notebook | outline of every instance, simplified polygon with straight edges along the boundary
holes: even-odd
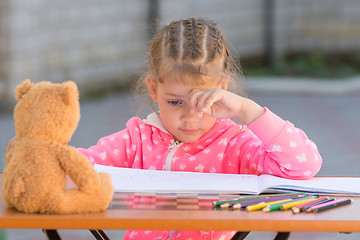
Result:
[[[265,175],[227,174],[209,173],[189,172],[149,170],[113,167],[95,164],[94,168],[98,172],[105,172],[111,175],[115,192],[152,192],[175,193],[195,193],[218,194],[252,194],[271,193],[294,192],[304,192],[312,194],[327,195],[360,196],[360,177],[314,177],[308,180],[291,180],[270,175]]]

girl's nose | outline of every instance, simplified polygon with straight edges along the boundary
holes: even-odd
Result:
[[[181,119],[182,121],[189,122],[195,122],[199,120],[196,114],[197,113],[190,110],[192,109],[186,108],[185,108],[182,114]]]

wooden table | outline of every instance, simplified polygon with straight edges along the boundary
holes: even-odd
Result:
[[[212,208],[210,200],[200,208],[196,207],[184,208],[179,209],[175,207],[172,209],[164,206],[159,208],[149,204],[142,206],[141,201],[147,197],[141,196],[126,196],[126,201],[114,199],[111,208],[104,212],[91,214],[59,215],[25,214],[16,211],[7,207],[2,196],[2,173],[0,176],[1,194],[0,203],[0,228],[39,229],[106,229],[110,230],[121,229],[170,230],[235,230],[243,232],[258,231],[273,231],[282,232],[301,231],[332,232],[360,232],[360,197],[354,197],[354,203],[332,210],[326,211],[319,213],[306,213],[294,214],[290,211],[278,211],[267,213],[260,211],[250,212],[231,210],[217,210]],[[120,202],[122,206],[129,206],[124,208],[115,208]]]

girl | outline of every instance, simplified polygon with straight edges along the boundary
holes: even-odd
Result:
[[[319,171],[322,161],[316,146],[301,129],[295,128],[293,124],[280,118],[269,110],[248,99],[227,91],[229,81],[233,80],[236,74],[234,64],[222,35],[214,23],[201,19],[192,18],[172,22],[160,30],[152,41],[149,58],[149,71],[143,81],[152,100],[157,103],[158,109],[144,120],[134,117],[127,122],[126,129],[100,139],[96,145],[87,149],[79,149],[91,162],[119,167],[173,171],[189,171],[213,173],[262,174],[269,174],[292,179],[304,179],[312,177]],[[204,231],[127,231],[123,239],[230,239],[236,232]],[[229,118],[238,119],[242,124],[237,124]]]

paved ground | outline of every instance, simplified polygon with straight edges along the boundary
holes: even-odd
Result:
[[[334,176],[340,175],[349,176],[360,176],[360,113],[359,109],[360,99],[360,91],[353,88],[341,88],[337,85],[325,84],[313,84],[305,81],[303,85],[293,85],[290,89],[278,91],[270,85],[266,88],[254,87],[259,83],[254,81],[255,85],[249,84],[249,97],[256,101],[260,104],[269,108],[283,118],[289,120],[306,132],[310,138],[316,142],[323,157],[324,163],[319,175]],[[135,103],[130,95],[125,93],[111,95],[101,99],[81,101],[82,114],[79,126],[72,139],[70,144],[79,147],[88,147],[95,143],[98,138],[124,128],[126,120],[135,115],[139,107]],[[14,135],[12,113],[0,113],[0,163],[1,171],[3,168],[7,141]],[[328,239],[360,239],[360,233],[350,234],[324,233],[310,233],[292,233],[290,240],[305,239],[309,240]],[[45,239],[40,230],[6,230],[8,240],[22,240]],[[60,231],[65,239],[92,239],[91,235],[86,231]],[[248,239],[273,239],[276,233],[262,232],[249,234]],[[123,232],[119,231],[106,231],[112,239],[121,239]],[[331,89],[331,91],[321,91],[322,85],[324,89]],[[272,85],[279,83],[273,82]]]

